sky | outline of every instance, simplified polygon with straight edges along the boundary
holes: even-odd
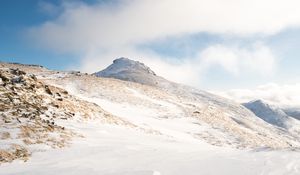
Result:
[[[0,0],[0,61],[27,63],[43,65],[51,69],[64,70],[74,69],[90,73],[101,70],[110,64],[115,58],[124,57],[143,62],[160,75],[170,80],[190,85],[241,101],[260,98],[281,104],[300,104],[300,93],[298,89],[300,81],[300,13],[299,8],[300,2],[295,0],[159,0],[51,0]],[[261,93],[265,91],[268,86],[267,94]],[[283,91],[287,93],[278,93]]]

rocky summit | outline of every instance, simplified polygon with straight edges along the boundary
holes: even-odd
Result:
[[[94,73],[94,75],[98,77],[102,77],[115,78],[123,80],[135,82],[148,85],[155,86],[162,83],[163,82],[168,81],[161,77],[157,76],[150,68],[143,63],[126,58],[122,57],[122,58],[115,59],[111,65],[110,65],[105,69],[101,71]]]

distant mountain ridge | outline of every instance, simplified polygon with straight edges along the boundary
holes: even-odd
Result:
[[[282,110],[276,107],[270,105],[261,100],[256,100],[246,103],[243,104],[243,105],[250,110],[257,116],[269,123],[280,127],[287,128],[286,123],[289,118],[287,114]]]
[[[250,110],[258,117],[262,119],[268,123],[272,124],[272,125],[280,127],[289,132],[292,134],[297,135],[300,133],[300,122],[296,117],[289,115],[292,114],[298,115],[297,114],[294,109],[286,112],[285,110],[280,108],[276,106],[270,105],[267,103],[261,100],[256,100],[246,103],[242,104]]]
[[[282,110],[288,115],[296,119],[300,120],[300,109],[298,108],[286,108]]]

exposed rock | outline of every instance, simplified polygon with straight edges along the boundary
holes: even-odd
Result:
[[[123,124],[127,123],[111,115],[104,115],[105,112],[98,106],[78,99],[68,94],[66,90],[51,86],[39,81],[36,77],[18,69],[6,68],[0,68],[0,77],[6,84],[0,84],[0,128],[3,128],[0,132],[0,139],[10,141],[0,145],[0,162],[10,162],[15,159],[27,160],[31,153],[28,148],[34,144],[40,144],[48,146],[52,148],[59,148],[70,145],[71,138],[81,136],[55,121],[62,119],[65,120],[71,120],[76,114],[81,117],[81,120],[85,120],[96,116],[104,122],[108,117],[113,122]],[[9,134],[10,132],[17,133],[13,135]],[[53,136],[49,137],[51,132]]]

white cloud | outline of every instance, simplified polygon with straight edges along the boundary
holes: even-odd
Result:
[[[188,34],[202,32],[206,32],[224,34],[247,35],[256,34],[273,34],[289,27],[299,26],[300,22],[300,12],[298,8],[300,6],[300,2],[296,0],[231,0],[229,1],[217,0],[125,0],[117,5],[86,5],[81,3],[73,5],[69,2],[65,2],[65,12],[57,19],[46,23],[31,30],[32,35],[43,44],[58,50],[75,52],[90,49],[91,47],[108,48],[125,45],[132,45],[154,39],[169,36]]]
[[[214,64],[219,65],[229,72],[233,73],[233,74],[237,75],[241,73],[241,71],[246,72],[254,72],[258,73],[262,75],[272,75],[276,68],[277,63],[276,62],[277,60],[269,48],[261,43],[254,43],[251,47],[247,49],[239,47],[230,47],[222,45],[214,45],[207,48],[200,53],[201,60],[202,65],[210,66]]]
[[[261,85],[254,89],[235,89],[224,92],[213,92],[227,98],[229,98],[241,103],[248,102],[252,100],[261,99],[266,101],[270,103],[270,104],[277,105],[283,107],[300,107],[300,84],[294,84],[280,85],[273,83],[269,83],[271,84]]]
[[[238,66],[239,60],[239,51],[229,48],[225,46],[219,45],[214,45],[216,46],[211,46],[205,49],[200,54],[201,60],[203,65],[207,65],[205,66],[208,67],[215,64],[218,65],[219,65],[225,69],[226,70],[234,74],[238,74],[239,72],[239,64]]]
[[[229,34],[241,36],[262,35],[271,35],[289,27],[299,26],[300,22],[299,0],[232,0],[228,1],[218,0],[123,0],[117,4],[111,3],[105,3],[90,5],[79,3],[64,2],[62,6],[63,12],[58,18],[28,30],[28,35],[40,46],[60,52],[82,55],[82,70],[92,72],[100,69],[107,65],[115,58],[124,56],[143,61],[159,74],[172,80],[193,85],[199,85],[199,75],[205,73],[211,66],[218,65],[235,75],[239,75],[243,72],[249,73],[254,72],[265,75],[272,74],[276,66],[276,59],[268,47],[260,43],[254,43],[251,48],[233,47],[222,45],[213,45],[199,52],[198,56],[194,58],[183,58],[177,63],[171,58],[166,58],[149,51],[137,50],[137,45],[169,36],[187,35],[202,32],[218,34]]]

